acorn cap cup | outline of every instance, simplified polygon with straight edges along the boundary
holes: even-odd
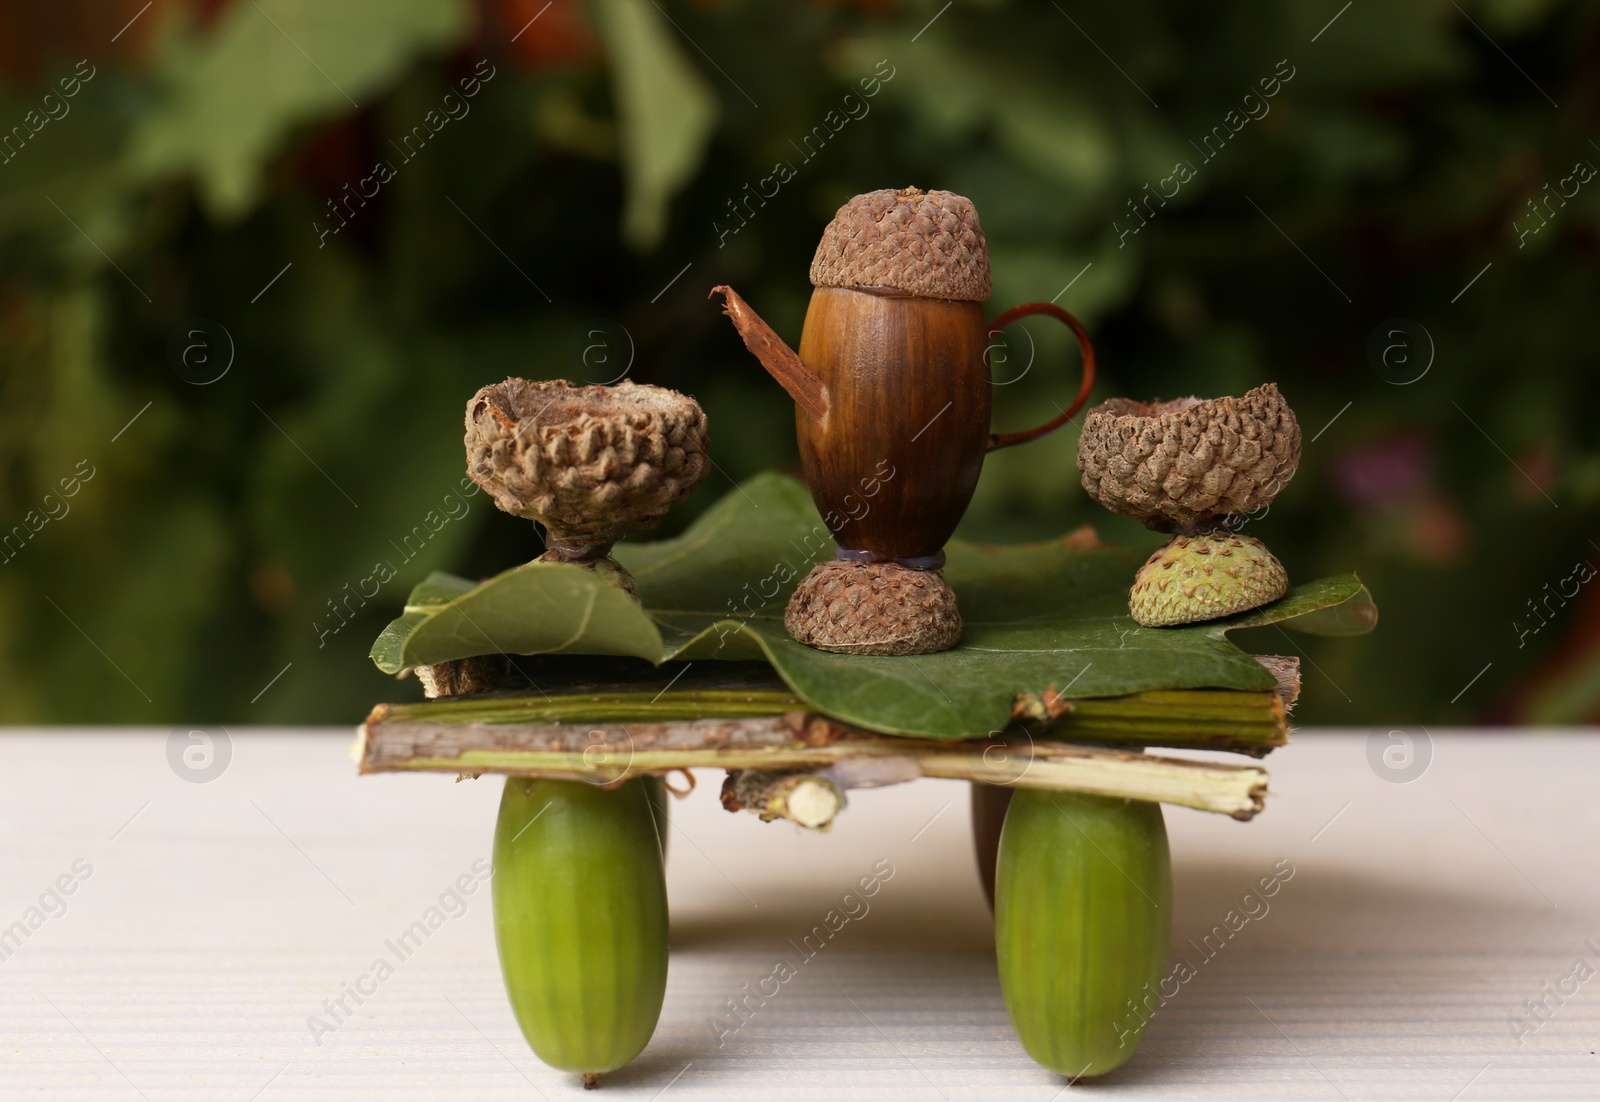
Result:
[[[856,562],[832,561],[818,564],[800,583],[786,607],[784,625],[795,641],[824,651],[874,655],[899,655],[933,653],[951,648],[960,640],[963,625],[954,593],[940,573],[910,568],[893,562]]]
[[[709,469],[706,417],[693,398],[668,389],[625,381],[614,386],[575,387],[564,381],[534,381],[514,378],[480,389],[466,406],[467,475],[490,494],[503,511],[545,524],[554,557],[575,561],[599,559],[629,531],[654,527],[672,505],[688,496]]]
[[[858,195],[842,205],[824,231],[809,272],[814,287],[889,288],[916,297],[982,302],[990,296],[992,287],[989,254],[975,208],[969,198],[950,192],[908,188],[881,190]]]
[[[1202,401],[1192,398],[1149,404],[1118,398],[1103,403],[1088,412],[1080,439],[1077,459],[1085,491],[1112,512],[1135,519],[1158,531],[1196,532],[1215,525],[1228,516],[1245,514],[1266,505],[1293,476],[1300,456],[1301,434],[1295,416],[1275,384],[1266,384],[1243,395]]]
[[[1130,592],[1130,616],[1143,627],[1161,627],[1206,621],[1256,608],[1282,597],[1287,589],[1287,575],[1282,565],[1258,539],[1219,531],[1191,536],[1177,536],[1153,553],[1140,569]]]

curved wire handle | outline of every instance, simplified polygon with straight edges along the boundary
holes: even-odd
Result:
[[[1014,307],[997,316],[989,325],[985,339],[991,339],[1010,324],[1024,317],[1040,314],[1052,316],[1069,326],[1077,337],[1083,360],[1083,376],[1079,390],[1072,404],[1058,417],[1034,429],[1012,433],[991,433],[987,449],[991,451],[1030,441],[1060,428],[1081,408],[1089,395],[1095,379],[1095,358],[1092,343],[1082,324],[1070,313],[1052,303],[1034,302]],[[988,367],[988,349],[983,360]]]

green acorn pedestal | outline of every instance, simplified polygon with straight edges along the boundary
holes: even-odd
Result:
[[[600,1075],[624,1066],[642,1051],[654,1031],[664,999],[667,974],[668,917],[663,855],[649,779],[640,776],[610,788],[577,781],[508,776],[505,783],[493,847],[493,898],[496,942],[510,1003],[525,1037],[537,1056],[550,1066],[581,1074],[587,1087],[597,1086]]]
[[[1119,1024],[1146,991],[1156,989],[1166,971],[1171,929],[1172,882],[1167,837],[1160,803],[1022,788],[1016,793],[1006,814],[996,867],[995,902],[996,948],[1002,990],[1011,1021],[1027,1053],[1040,1064],[1072,1080],[1103,1074],[1123,1064],[1135,1051],[1147,1018],[1126,1029]]]

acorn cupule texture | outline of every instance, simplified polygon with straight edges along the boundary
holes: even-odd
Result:
[[[799,584],[785,610],[785,627],[796,641],[823,651],[872,655],[908,655],[933,653],[954,647],[962,635],[962,622],[955,595],[940,572],[913,569],[894,562],[853,562],[831,561],[818,564]]]
[[[1284,567],[1258,539],[1220,531],[1190,536],[1178,535],[1153,553],[1137,573],[1129,598],[1130,615],[1143,627],[1160,627],[1207,621],[1253,609],[1283,597],[1288,583]]]
[[[709,469],[706,417],[693,398],[668,389],[625,381],[614,386],[575,387],[566,382],[512,379],[480,389],[467,404],[465,443],[468,475],[490,494],[500,510],[544,524],[565,561],[600,558],[626,533],[655,526],[671,506],[689,495]]]
[[[843,204],[825,229],[811,264],[810,279],[815,287],[884,287],[913,297],[982,302],[990,296],[992,285],[989,251],[972,200],[948,191],[905,188],[880,190],[857,195]]]
[[[1211,527],[1230,515],[1243,515],[1267,505],[1294,474],[1300,457],[1301,435],[1295,416],[1275,384],[1266,384],[1238,397],[1146,403],[1119,398],[1102,403],[1086,414],[1077,460],[1086,492],[1110,511],[1138,520],[1155,530],[1193,532]]]

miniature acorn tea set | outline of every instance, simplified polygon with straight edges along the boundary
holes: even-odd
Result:
[[[503,510],[544,527],[545,553],[481,583],[436,573],[420,585],[372,649],[380,669],[418,675],[429,701],[377,706],[360,731],[361,770],[507,774],[493,848],[495,933],[510,1006],[535,1054],[592,1086],[644,1050],[662,1009],[667,974],[666,775],[703,767],[726,769],[723,805],[821,830],[843,809],[847,791],[931,776],[970,781],[979,872],[993,905],[1002,995],[1023,1048],[1042,1065],[1069,1078],[1103,1074],[1128,1060],[1144,1027],[1124,1028],[1125,1010],[1161,982],[1169,952],[1171,877],[1162,801],[1248,819],[1263,808],[1268,774],[1258,766],[1148,755],[1146,746],[1224,750],[1259,758],[1287,741],[1287,714],[1300,688],[1296,659],[1247,655],[1226,634],[1274,623],[1319,634],[1358,635],[1375,625],[1376,608],[1354,574],[1289,588],[1285,569],[1258,540],[1229,531],[1234,519],[1264,507],[1295,473],[1301,439],[1294,414],[1272,383],[1235,398],[1144,403],[1114,398],[1087,412],[1077,454],[1083,488],[1105,507],[1173,537],[1142,564],[1084,530],[1049,543],[980,549],[952,539],[989,453],[1057,430],[1085,403],[1094,380],[1094,351],[1081,324],[1051,303],[1029,303],[983,321],[991,284],[987,246],[971,201],[946,191],[876,190],[846,202],[826,229],[810,269],[814,290],[796,353],[729,287],[714,288],[745,345],[794,400],[805,487],[774,473],[745,482],[674,539],[618,545],[628,533],[653,527],[709,473],[707,419],[692,397],[651,385],[582,386],[514,378],[482,389],[466,404],[467,472]],[[1083,354],[1083,379],[1071,408],[1029,432],[991,433],[988,341],[1010,322],[1043,313],[1070,326]]]

